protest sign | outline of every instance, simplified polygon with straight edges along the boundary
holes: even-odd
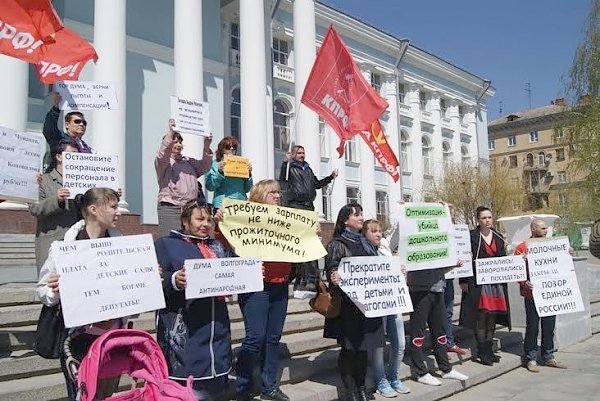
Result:
[[[263,285],[262,264],[259,258],[218,258],[216,259],[191,259],[185,261],[186,283],[185,295],[186,299],[190,299],[228,295],[251,292],[262,291]]]
[[[116,190],[120,189],[118,174],[118,158],[114,155],[107,155],[67,152],[63,152],[63,186],[69,189],[70,193],[69,199],[73,199],[78,194],[84,194],[89,188],[99,187],[110,188]]]
[[[239,256],[246,257],[259,257],[265,261],[276,261],[297,263],[315,260],[326,255],[326,251],[316,233],[318,221],[318,216],[316,212],[237,200],[226,198],[223,203],[223,219],[219,224],[219,228]]]
[[[399,225],[402,229],[399,235],[399,243],[398,254],[402,256],[402,264],[406,266],[408,271],[431,269],[456,265],[457,260],[455,246],[452,237],[452,224],[448,207],[440,203],[407,203],[400,206]]]
[[[527,278],[525,261],[522,255],[513,255],[509,256],[476,259],[476,281],[477,285],[488,284],[506,283],[511,282],[525,281]]]
[[[445,274],[445,279],[450,279],[468,277],[473,277],[471,246],[470,231],[468,225],[464,224],[454,224],[453,231],[454,242],[458,257],[463,263],[463,265],[455,268]]]
[[[533,296],[537,312],[540,317],[578,312],[585,310],[572,258],[569,252],[570,245],[567,237],[556,237],[549,239],[531,239],[527,241],[527,257],[529,273],[529,280],[533,285]]]
[[[224,170],[223,169],[224,176],[229,177],[245,178],[249,178],[250,175],[249,170],[249,159],[244,157],[236,156],[226,156],[224,159],[225,163]]]
[[[0,127],[0,168],[2,172],[2,177],[0,177],[0,198],[26,202],[31,201],[37,201],[39,197],[39,186],[37,180],[36,175],[40,170],[43,152],[44,140],[40,135],[31,133],[18,132],[4,127]]]
[[[367,318],[412,312],[413,307],[404,276],[400,270],[401,262],[401,257],[373,256],[375,257],[348,257],[341,260],[338,269],[341,279],[339,286]]]
[[[195,100],[183,99],[176,96],[171,96],[171,117],[175,120],[176,124],[175,129],[180,132],[185,133],[204,136],[208,136],[210,133],[209,107],[208,103]]]
[[[65,325],[69,328],[165,308],[162,285],[152,238],[150,234],[114,237],[68,242],[53,242],[51,249],[59,279],[60,296]]]
[[[118,109],[118,104],[114,84],[101,82],[71,81],[58,81],[54,86],[55,90],[61,95],[62,99],[60,106],[60,110],[97,110]]]

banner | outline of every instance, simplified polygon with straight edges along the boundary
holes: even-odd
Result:
[[[224,158],[225,164],[223,172],[226,177],[246,178],[250,178],[249,165],[249,159],[244,157],[238,156],[225,156]]]
[[[387,109],[388,103],[373,88],[366,80],[354,62],[350,53],[336,32],[331,24],[319,50],[300,101],[319,115],[336,133],[341,141],[350,139],[359,132],[370,130],[371,124]]]
[[[244,257],[259,257],[265,261],[275,261],[296,263],[316,260],[326,255],[326,251],[316,234],[317,224],[319,224],[318,216],[316,212],[242,201],[225,198],[222,209],[224,217],[219,224],[220,230],[233,247],[237,255]]]
[[[361,131],[360,135],[367,144],[373,153],[375,157],[384,170],[391,176],[394,182],[398,181],[400,177],[398,170],[399,163],[394,153],[387,140],[382,127],[378,119],[372,123],[369,131]],[[344,149],[341,144],[341,152],[338,148],[339,157],[342,157]]]
[[[524,281],[527,279],[526,266],[525,261],[522,255],[513,255],[509,256],[476,259],[476,285],[488,284],[492,284]]]
[[[68,188],[70,193],[69,199],[74,199],[77,194],[84,194],[88,189],[96,187],[110,188],[116,191],[120,188],[118,173],[118,157],[115,155],[107,155],[67,152],[62,152],[63,164],[63,187]]]
[[[457,259],[455,246],[452,236],[452,224],[448,207],[440,203],[406,203],[400,206],[399,221],[399,227],[402,227],[399,234],[399,242],[398,255],[402,255],[402,264],[406,266],[408,271],[431,269],[456,265]]]
[[[175,129],[179,132],[202,136],[206,136],[210,135],[209,111],[209,107],[208,103],[199,101],[180,98],[176,96],[171,96],[171,118],[175,119],[176,124]]]
[[[60,110],[94,110],[119,109],[114,84],[110,83],[83,81],[58,81],[54,86],[55,90],[61,95],[62,99],[60,106]]]
[[[44,138],[39,134],[19,132],[0,126],[0,167],[2,174],[0,177],[0,198],[26,202],[37,201],[39,197],[39,186],[37,181],[36,174],[40,172],[45,142]]]
[[[453,235],[458,257],[463,263],[463,267],[456,267],[444,275],[446,279],[450,279],[468,277],[472,277],[473,273],[471,243],[470,231],[468,225],[464,224],[454,224],[453,229]]]
[[[535,306],[540,317],[571,313],[584,311],[584,306],[572,258],[569,252],[570,245],[567,237],[555,237],[550,239],[533,239],[527,240],[527,257],[529,273],[529,280],[533,285],[533,294]]]
[[[338,268],[341,279],[339,286],[367,318],[377,317],[412,312],[413,308],[405,278],[400,269],[401,261],[399,257],[376,256],[372,257],[350,257],[342,259]]]
[[[216,259],[194,259],[186,260],[184,265],[186,276],[185,298],[190,299],[228,295],[251,292],[263,291],[263,284],[262,263],[260,259],[254,258],[220,258]]]
[[[65,326],[70,328],[165,308],[165,303],[152,236],[148,234],[141,235],[114,237],[68,242],[56,241],[51,245],[59,280],[60,296]]]

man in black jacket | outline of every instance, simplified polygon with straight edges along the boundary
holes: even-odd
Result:
[[[282,164],[279,178],[280,182],[287,182],[284,206],[306,210],[314,211],[314,201],[316,197],[316,190],[324,187],[330,183],[338,174],[338,170],[334,169],[330,175],[320,180],[315,175],[308,163],[305,160],[305,151],[304,147],[300,145],[295,145],[291,152],[286,153],[285,159]],[[311,262],[292,264],[292,272],[289,279],[295,278],[294,289],[294,298],[304,298],[312,296],[315,291],[318,278],[318,264],[316,260]]]

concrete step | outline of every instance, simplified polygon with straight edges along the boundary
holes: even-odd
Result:
[[[600,333],[600,315],[599,317],[598,315],[591,318],[592,334],[593,335]]]
[[[0,243],[35,243],[35,235],[33,234],[6,234],[2,233],[4,234],[0,234]]]

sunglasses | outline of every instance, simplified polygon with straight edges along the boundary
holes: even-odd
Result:
[[[182,214],[189,212],[195,208],[204,209],[208,211],[210,216],[213,216],[213,213],[214,209],[213,204],[202,201],[195,200],[187,203],[182,209]]]
[[[230,150],[237,151],[237,147],[235,146],[230,146],[225,148],[228,150]]]
[[[77,125],[82,124],[85,126],[87,126],[87,121],[82,119],[73,119],[72,122]]]

